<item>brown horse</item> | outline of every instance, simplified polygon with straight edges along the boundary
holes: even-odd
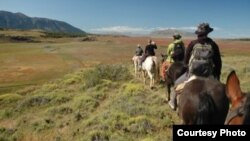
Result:
[[[197,124],[224,124],[229,107],[229,103],[225,90],[225,85],[218,81],[218,80],[211,78],[204,78],[198,77],[195,79],[191,80],[187,82],[178,98],[178,114],[182,120],[184,125],[185,124],[190,124],[188,125]]]
[[[166,72],[165,80],[166,92],[166,101],[169,101],[170,99],[171,88],[174,86],[174,83],[180,76],[186,72],[187,68],[185,67],[183,62],[177,61],[173,63],[169,66],[169,67]],[[163,63],[167,57],[167,55],[163,55],[162,53],[162,58],[161,62]]]
[[[170,99],[171,88],[174,86],[174,82],[183,74],[186,72],[187,68],[185,67],[183,62],[175,62],[171,64],[166,73],[166,81],[165,81],[167,92],[167,101],[171,100]]]
[[[225,124],[232,125],[240,125],[245,124],[250,125],[250,94],[247,94],[241,91],[240,84],[239,80],[234,70],[229,75],[227,79],[226,88],[226,92],[229,99],[231,103],[231,106],[226,119]]]

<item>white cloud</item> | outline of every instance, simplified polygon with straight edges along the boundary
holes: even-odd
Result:
[[[122,26],[114,26],[110,27],[104,27],[100,28],[90,29],[90,32],[99,33],[122,33],[127,34],[125,33],[134,34],[147,34],[153,31],[158,30],[165,30],[169,29],[174,30],[180,30],[191,31],[195,31],[197,27],[195,26],[179,27],[163,27],[147,28],[136,27]],[[221,30],[220,28],[216,27],[214,27],[214,30]]]
[[[182,30],[186,31],[193,32],[195,31],[197,27],[195,26],[174,27],[156,27],[152,28],[138,27],[120,26],[113,26],[109,27],[106,27],[90,29],[89,31],[90,33],[107,34],[112,34],[117,33],[115,34],[133,35],[144,35],[148,34],[153,31],[160,30],[169,30],[167,29],[176,30]],[[211,36],[213,37],[226,38],[238,38],[249,37],[250,34],[246,33],[230,33],[222,28],[218,27],[211,27],[217,32],[212,32]]]
[[[194,30],[197,28],[195,27],[189,26],[191,27],[163,27],[151,28],[154,30],[169,30],[167,29],[176,30]]]
[[[91,31],[101,33],[137,33],[150,32],[150,30],[145,28],[134,27],[122,26],[115,26],[111,27],[105,27],[101,28],[91,29]]]

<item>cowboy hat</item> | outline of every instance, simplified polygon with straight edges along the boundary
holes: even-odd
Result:
[[[200,35],[206,35],[214,30],[213,29],[213,28],[210,27],[208,23],[203,23],[199,24],[196,31],[195,30],[195,34]]]
[[[180,39],[182,37],[179,33],[175,33],[173,36],[173,38],[178,39]]]

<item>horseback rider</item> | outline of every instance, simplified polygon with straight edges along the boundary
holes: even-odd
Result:
[[[135,54],[132,59],[134,62],[135,64],[136,62],[135,66],[136,65],[135,69],[136,69],[135,73],[138,73],[136,72],[142,68],[142,65],[141,60],[143,53],[143,49],[142,49],[140,44],[138,44],[136,50],[135,49]]]
[[[188,67],[188,71],[178,78],[175,83],[175,89],[180,84],[184,84],[182,87],[185,85],[185,81],[187,82],[188,79],[193,76],[209,77],[211,76],[218,80],[220,80],[220,79],[222,64],[220,52],[218,45],[210,38],[209,39],[208,34],[214,30],[210,27],[208,23],[202,23],[200,24],[199,24],[195,33],[197,35],[197,39],[192,41],[191,41],[186,50],[184,60],[184,65]],[[169,102],[168,103],[173,110],[177,109],[176,108],[176,90],[175,90],[171,92],[171,98]]]
[[[142,62],[141,60],[142,64],[146,59],[148,56],[155,56],[155,51],[153,50],[157,49],[157,46],[155,42],[150,39],[147,46],[145,48],[145,52],[142,58]]]
[[[135,56],[142,56],[143,52],[143,49],[142,49],[140,44],[138,44],[135,52]]]
[[[173,42],[169,44],[167,50],[167,55],[166,53],[167,57],[166,60],[162,63],[162,67],[161,71],[162,81],[165,81],[166,72],[169,67],[173,62],[178,61],[183,61],[184,57],[185,49],[184,44],[181,38],[181,35],[177,33],[176,32],[173,36]]]

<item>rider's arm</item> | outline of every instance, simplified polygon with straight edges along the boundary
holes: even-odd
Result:
[[[172,43],[168,45],[167,52],[167,56],[171,56],[171,52],[173,51],[173,44]]]
[[[219,81],[221,72],[222,64],[220,51],[218,46],[214,41],[213,47],[214,51],[214,55],[213,60],[215,66],[214,70],[214,74],[217,79],[218,79]]]
[[[171,57],[173,52],[174,46],[174,44],[172,43],[168,45],[167,52],[167,61],[172,62],[173,62],[172,57]]]
[[[187,65],[188,67],[189,62],[189,58],[190,59],[194,44],[195,44],[195,41],[191,41],[185,51],[184,63],[186,67]]]

